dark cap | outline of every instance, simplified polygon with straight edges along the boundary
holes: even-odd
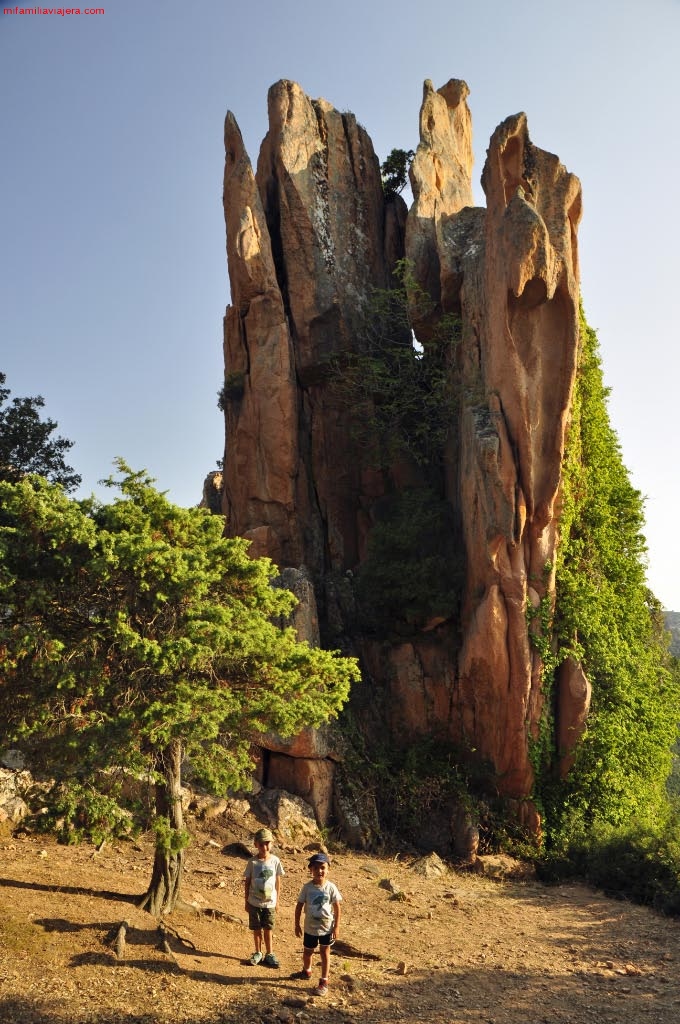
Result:
[[[311,857],[308,862],[308,867],[312,868],[311,867],[318,864],[330,864],[328,856],[323,852],[318,852]]]

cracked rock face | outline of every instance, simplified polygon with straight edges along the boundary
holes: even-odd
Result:
[[[524,114],[503,121],[491,139],[482,179],[488,202],[484,216],[473,221],[470,211],[440,215],[445,227],[435,225],[430,263],[440,266],[439,292],[442,311],[460,315],[463,335],[459,355],[463,388],[469,397],[461,403],[458,456],[449,469],[448,493],[458,513],[465,544],[467,577],[462,622],[464,639],[457,667],[462,720],[467,722],[460,739],[472,734],[498,772],[504,793],[520,799],[532,791],[533,775],[527,742],[537,736],[542,704],[540,656],[530,641],[526,609],[553,600],[558,521],[556,507],[578,355],[578,262],[576,235],[581,209],[580,182],[554,157],[531,144]],[[421,130],[419,153],[433,145]]]
[[[403,201],[383,196],[379,164],[369,137],[351,114],[340,113],[324,100],[311,100],[295,82],[279,81],[269,91],[269,124],[254,174],[233,115],[226,118],[224,198],[231,299],[224,322],[226,450],[222,499],[231,533],[249,537],[253,555],[267,555],[282,567],[303,567],[315,587],[321,625],[352,639],[371,677],[362,685],[382,691],[389,714],[383,725],[395,742],[407,743],[418,735],[439,735],[473,747],[494,766],[500,791],[521,803],[531,794],[533,779],[528,749],[542,712],[541,660],[530,639],[529,607],[538,613],[553,600],[562,459],[578,355],[578,257],[576,235],[581,209],[580,183],[554,156],[532,145],[523,113],[508,118],[493,132],[482,177],[487,208],[473,207],[471,122],[466,83],[453,79],[437,91],[426,81],[420,118],[420,141],[410,172],[414,201],[407,217]],[[358,570],[382,499],[419,479],[413,466],[379,470],[367,466],[356,441],[356,412],[329,384],[329,363],[358,348],[361,318],[374,288],[387,288],[397,259],[410,259],[416,281],[432,298],[432,309],[415,324],[419,342],[430,345],[442,316],[459,317],[461,337],[447,370],[460,399],[451,423],[442,490],[452,509],[465,566],[460,615],[456,622],[436,620],[403,642],[381,645],[359,634],[334,596],[345,592],[337,581]],[[576,709],[564,700],[565,725],[560,733],[562,766],[588,711]],[[309,751],[305,749],[303,789],[309,793]],[[538,827],[529,805],[524,817]]]
[[[396,258],[400,258],[405,210],[397,202],[386,214],[378,161],[368,135],[351,114],[341,114],[324,100],[311,101],[296,83],[281,80],[268,92],[269,130],[261,148],[255,177],[233,115],[226,116],[224,202],[232,301],[225,318],[225,354],[227,459],[225,465],[225,507],[232,531],[252,539],[252,554],[267,554],[282,566],[306,565],[316,579],[333,568],[350,568],[358,561],[364,483],[345,405],[326,387],[330,360],[355,346],[357,324],[373,287],[386,287]]]

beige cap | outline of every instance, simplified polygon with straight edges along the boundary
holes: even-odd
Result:
[[[274,839],[273,833],[267,828],[261,828],[255,833],[254,838],[255,843],[262,842],[272,842]]]

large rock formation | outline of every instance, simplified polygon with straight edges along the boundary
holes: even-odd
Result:
[[[533,777],[528,740],[537,736],[542,707],[540,655],[530,640],[526,609],[552,600],[558,518],[556,514],[566,430],[577,363],[579,294],[576,231],[580,217],[580,184],[554,156],[531,145],[524,114],[508,118],[494,131],[481,180],[488,200],[485,215],[462,208],[467,196],[461,185],[461,167],[469,166],[469,131],[465,100],[468,89],[451,83],[436,95],[426,82],[421,123],[421,141],[411,171],[414,202],[407,224],[406,250],[421,281],[438,301],[442,312],[459,312],[464,330],[459,359],[461,382],[469,397],[461,406],[458,453],[450,463],[446,490],[463,526],[467,575],[462,620],[464,640],[456,668],[454,731],[462,738],[472,737],[495,767],[504,793],[522,799],[531,792]],[[438,280],[432,280],[432,267],[439,268]]]
[[[298,567],[313,584],[323,636],[343,637],[362,656],[365,672],[363,705],[385,708],[382,724],[396,744],[433,734],[467,746],[493,765],[499,790],[514,801],[530,827],[538,825],[530,802],[534,777],[529,752],[542,716],[541,657],[532,636],[553,599],[562,461],[578,352],[578,264],[576,234],[580,213],[580,184],[556,158],[532,145],[523,113],[505,120],[492,137],[482,178],[488,208],[472,208],[472,146],[467,84],[453,80],[437,91],[426,81],[420,123],[420,143],[410,171],[414,202],[408,214],[400,199],[383,195],[378,161],[366,130],[323,100],[311,101],[294,82],[278,82],[269,92],[269,127],[254,175],[233,114],[226,116],[224,201],[232,303],[225,316],[225,382],[226,448],[223,501],[230,532],[250,538],[254,555],[267,554],[283,567]],[[356,443],[356,412],[333,382],[333,362],[361,349],[362,320],[374,288],[388,288],[397,259],[409,258],[416,283],[431,296],[431,307],[415,315],[417,335],[427,354],[445,317],[460,318],[460,342],[450,353],[447,372],[459,397],[436,483],[448,503],[464,567],[458,615],[435,619],[393,641],[368,636],[353,617],[352,579],[366,558],[367,542],[387,495],[423,478],[420,468],[406,464],[375,468]],[[330,813],[333,750],[304,742],[300,752],[271,742],[276,781],[304,794],[323,818]],[[572,707],[578,688],[566,682],[570,722],[559,734],[562,742],[579,733],[584,716]]]
[[[269,128],[254,177],[235,118],[226,115],[224,199],[232,303],[225,316],[225,393],[227,448],[225,467],[225,503],[231,531],[253,540],[252,554],[267,554],[282,566],[306,565],[318,581],[331,567],[348,568],[357,564],[359,552],[358,510],[372,474],[364,481],[343,402],[326,384],[330,359],[353,347],[357,327],[373,286],[385,287],[403,235],[404,212],[395,202],[385,209],[378,161],[368,135],[351,114],[340,114],[323,100],[311,101],[295,83],[280,81],[269,92]]]

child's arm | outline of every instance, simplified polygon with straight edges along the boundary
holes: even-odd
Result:
[[[250,910],[249,898],[249,894],[251,883],[251,878],[250,874],[246,874],[244,882],[245,882],[245,907],[246,911]]]
[[[336,901],[332,906],[334,917],[334,923],[332,932],[332,936],[335,940],[339,935],[339,929],[341,917],[341,904]]]
[[[296,937],[301,937],[303,933],[300,922],[302,913],[304,907],[304,903],[297,902],[295,910],[295,933]]]

